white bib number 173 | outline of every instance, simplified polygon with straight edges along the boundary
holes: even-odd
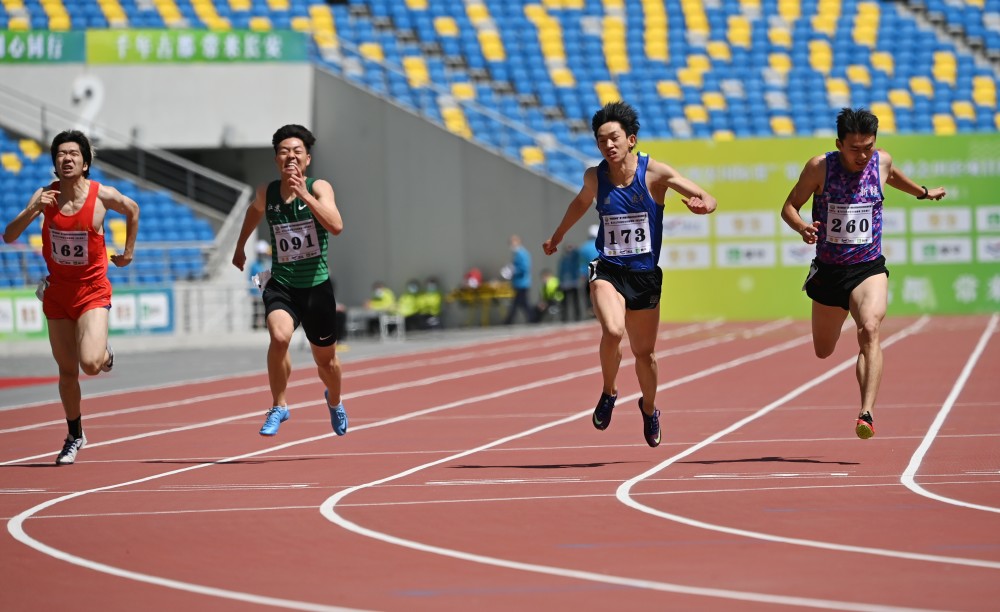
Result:
[[[827,243],[854,245],[871,243],[873,230],[872,224],[873,204],[843,204],[830,202],[828,206],[827,216],[826,239]]]
[[[647,212],[615,215],[606,215],[602,217],[604,232],[604,254],[610,256],[623,256],[647,253],[652,251]]]
[[[278,263],[285,263],[320,256],[320,247],[316,235],[315,223],[310,219],[289,223],[274,225],[275,240],[278,251]]]

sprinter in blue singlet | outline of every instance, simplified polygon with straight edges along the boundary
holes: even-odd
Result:
[[[603,379],[603,391],[592,418],[594,426],[601,431],[608,427],[618,392],[616,381],[622,355],[620,345],[624,334],[628,333],[638,381],[642,394],[638,404],[644,420],[644,436],[648,446],[655,447],[660,443],[659,411],[656,407],[657,373],[655,354],[662,280],[662,272],[658,265],[662,235],[662,222],[665,196],[670,189],[677,191],[690,211],[696,214],[708,214],[716,209],[716,200],[701,188],[669,166],[634,151],[639,125],[637,113],[628,103],[617,101],[606,105],[592,117],[592,127],[603,162],[585,171],[582,188],[570,204],[561,222],[543,248],[547,255],[553,254],[571,227],[582,218],[595,200],[599,219],[599,232],[595,240],[599,256],[590,263],[589,286],[594,312],[602,327],[602,336],[599,353]]]
[[[816,254],[803,288],[812,300],[812,328],[815,354],[824,359],[834,352],[848,313],[855,320],[860,351],[856,368],[861,394],[861,407],[855,426],[856,435],[864,440],[874,436],[872,413],[882,374],[883,359],[878,330],[887,310],[888,274],[881,248],[883,194],[885,184],[921,199],[939,200],[945,196],[945,188],[926,189],[904,175],[886,151],[875,147],[879,119],[868,110],[844,108],[837,116],[837,151],[817,156],[809,160],[783,206],[781,214],[784,221],[802,236],[804,243],[817,245]],[[798,211],[812,197],[812,224],[804,222]]]

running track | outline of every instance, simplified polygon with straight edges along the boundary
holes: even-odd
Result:
[[[344,375],[351,430],[342,439],[332,435],[314,371],[300,367],[291,378],[292,417],[271,440],[256,435],[269,400],[265,374],[139,389],[84,400],[89,444],[74,467],[50,468],[65,426],[58,405],[27,405],[0,412],[0,513],[7,528],[0,537],[0,583],[4,610],[340,610],[752,610],[797,609],[884,610],[996,610],[1000,596],[1000,337],[994,317],[889,318],[883,328],[886,367],[871,441],[853,437],[857,400],[854,333],[845,331],[836,354],[825,361],[813,357],[807,321],[662,325],[658,345],[664,444],[652,450],[643,441],[631,355],[625,347],[618,403],[610,429],[599,433],[589,422],[599,388],[596,324],[526,330],[518,337],[416,353],[347,362]]]

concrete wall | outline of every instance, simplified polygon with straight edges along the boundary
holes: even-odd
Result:
[[[336,77],[320,71],[316,72],[313,129],[317,139],[310,175],[329,179],[345,221],[345,232],[331,240],[331,268],[341,300],[355,304],[365,299],[373,281],[381,280],[398,292],[410,277],[439,276],[446,289],[454,288],[471,265],[481,268],[486,278],[498,277],[500,267],[510,261],[509,236],[518,233],[532,254],[535,278],[543,267],[557,268],[557,256],[547,258],[540,248],[561,219],[574,193],[553,181],[533,173],[381,99],[356,88]],[[580,243],[593,219],[582,219],[567,238],[567,242]]]

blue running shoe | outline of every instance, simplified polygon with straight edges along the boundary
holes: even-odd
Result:
[[[653,415],[647,415],[642,408],[643,403],[640,397],[638,404],[643,417],[644,429],[644,436],[647,443],[650,447],[656,447],[660,444],[661,438],[659,419],[660,411],[654,407]]]
[[[592,421],[595,428],[599,430],[604,430],[609,426],[615,402],[618,394],[610,395],[603,393],[593,413]]]
[[[281,423],[287,420],[290,415],[288,409],[280,406],[273,406],[266,414],[265,422],[258,433],[262,436],[273,436],[277,434]]]
[[[336,406],[331,406],[329,402],[328,390],[324,393],[330,414],[333,431],[339,436],[343,436],[347,433],[348,425],[348,418],[342,402]]]

